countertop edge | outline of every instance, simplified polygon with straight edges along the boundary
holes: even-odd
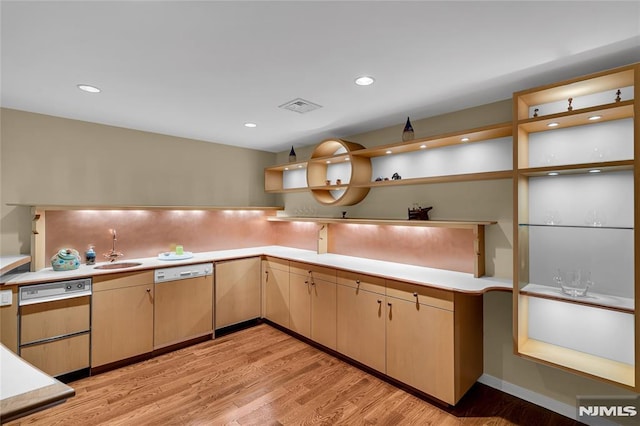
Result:
[[[140,266],[120,269],[100,270],[92,266],[82,265],[78,270],[53,272],[50,267],[36,272],[28,272],[15,276],[0,287],[7,288],[12,286],[90,277],[111,274],[137,272],[167,267],[232,260],[258,256],[269,256],[291,261],[297,261],[356,273],[360,273],[390,279],[461,293],[481,295],[489,291],[512,291],[512,280],[490,277],[474,278],[472,274],[437,269],[406,264],[333,254],[318,254],[314,251],[282,246],[260,246],[198,253],[190,259],[165,261],[154,258],[129,259],[125,260],[141,262]],[[386,265],[391,268],[407,272],[397,274],[380,272],[366,266],[369,262]],[[459,279],[469,285],[456,285],[451,282]],[[440,276],[447,275],[443,278],[427,278],[428,275]],[[357,266],[349,266],[344,263],[365,264]],[[422,275],[426,278],[415,279],[415,275]]]
[[[0,421],[3,423],[21,417],[39,409],[43,409],[55,404],[64,402],[68,398],[75,396],[75,390],[59,381],[50,385],[21,394],[6,399],[0,400]]]
[[[0,275],[2,275],[30,262],[31,262],[31,255],[15,255],[13,256],[0,256]]]

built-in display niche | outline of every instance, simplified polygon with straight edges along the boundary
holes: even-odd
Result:
[[[632,117],[613,121],[601,122],[593,121],[593,124],[566,128],[560,128],[550,131],[529,134],[528,157],[528,167],[532,168],[585,163],[596,163],[629,160],[634,158],[633,139],[634,124]]]
[[[432,149],[425,149],[418,151],[387,155],[372,158],[372,180],[381,179],[382,181],[392,179],[396,172],[402,180],[414,179],[426,177],[442,176],[500,171],[511,171],[513,167],[512,140],[511,136],[472,143],[464,143]]]
[[[591,88],[587,85],[580,87],[570,87],[566,88],[566,93],[561,100],[550,101],[542,103],[529,106],[529,117],[543,116],[561,113],[609,104],[632,100],[634,99],[634,87],[630,86],[622,87],[617,90],[607,90],[594,93],[587,93]]]
[[[514,148],[516,155],[514,254],[514,316],[517,322],[514,328],[515,352],[521,356],[637,390],[640,379],[640,372],[637,367],[639,348],[636,332],[640,323],[636,314],[639,281],[638,256],[640,241],[637,231],[640,205],[637,197],[639,140],[634,88],[639,82],[638,64],[620,68],[520,92],[514,94],[515,118]]]
[[[369,191],[368,187],[358,186],[368,183],[371,172],[371,163],[369,158],[350,155],[354,151],[365,149],[362,145],[338,139],[328,139],[316,146],[307,165],[307,183],[315,199],[321,204],[325,205],[346,206],[356,204],[366,197]]]

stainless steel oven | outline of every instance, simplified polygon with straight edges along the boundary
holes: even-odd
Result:
[[[56,377],[90,368],[91,308],[92,278],[78,279],[23,286],[19,288],[18,310],[19,314],[19,355],[24,359],[48,374]]]

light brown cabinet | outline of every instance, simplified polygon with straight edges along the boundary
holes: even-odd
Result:
[[[381,372],[385,372],[385,286],[384,279],[377,277],[355,274],[349,272],[337,271],[337,351],[361,363]]]
[[[318,279],[313,281],[311,291],[311,336],[312,340],[329,348],[335,350],[337,346],[337,283]]]
[[[75,298],[52,301],[45,303],[24,305],[20,307],[20,356],[24,359],[44,372],[53,376],[57,376],[80,370],[89,366],[90,350],[90,296],[84,296]]]
[[[221,328],[261,317],[261,284],[260,279],[261,259],[257,257],[242,259],[216,262],[215,267],[215,329]]]
[[[307,275],[301,275],[291,272],[289,278],[289,308],[289,329],[307,338],[311,337],[311,283]]]
[[[197,277],[174,281],[169,281],[155,284],[154,319],[154,349],[158,349],[200,337],[213,334],[213,275],[206,275]]]
[[[264,298],[264,317],[269,320],[284,327],[289,328],[289,261],[271,257],[267,257],[262,263],[262,282]]]
[[[152,352],[153,348],[154,328],[154,295],[153,272],[140,272],[122,273],[93,277],[92,329],[91,364],[93,368],[132,357]]]
[[[400,381],[450,404],[455,404],[474,383],[483,372],[482,309],[482,298],[478,296],[468,295],[391,280],[386,281],[386,374]]]
[[[17,333],[18,327],[18,287],[15,286],[11,288],[12,294],[12,301],[11,305],[4,306],[0,307],[0,342],[15,353],[18,353],[18,337]]]
[[[336,269],[295,262],[291,262],[290,267],[290,329],[323,345],[332,349],[336,349]]]

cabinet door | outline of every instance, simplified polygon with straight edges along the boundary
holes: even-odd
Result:
[[[188,340],[211,334],[213,330],[213,277],[209,275],[182,280],[166,282],[155,284],[154,323],[154,350]]]
[[[153,283],[93,292],[92,315],[92,359],[91,363],[92,367],[100,366],[153,351]]]
[[[322,280],[314,280],[311,289],[311,339],[331,349],[336,349],[337,333],[336,323],[337,307],[337,286],[334,282],[330,282]]]
[[[452,311],[434,307],[410,301],[391,298],[387,298],[386,327],[387,333],[386,356],[386,374],[411,386],[450,404],[455,404],[454,389],[454,319]]]
[[[282,269],[277,269],[270,266],[265,261],[264,265],[263,284],[265,303],[264,317],[272,321],[289,329],[289,272]]]
[[[385,318],[384,295],[362,290],[356,287],[337,285],[337,350],[347,356],[381,372],[385,373]]]
[[[217,262],[215,266],[215,328],[217,329],[261,317],[260,261],[260,257],[222,262]]]
[[[311,337],[311,284],[309,275],[302,275],[290,273],[289,306],[289,328],[293,331],[305,337]]]

